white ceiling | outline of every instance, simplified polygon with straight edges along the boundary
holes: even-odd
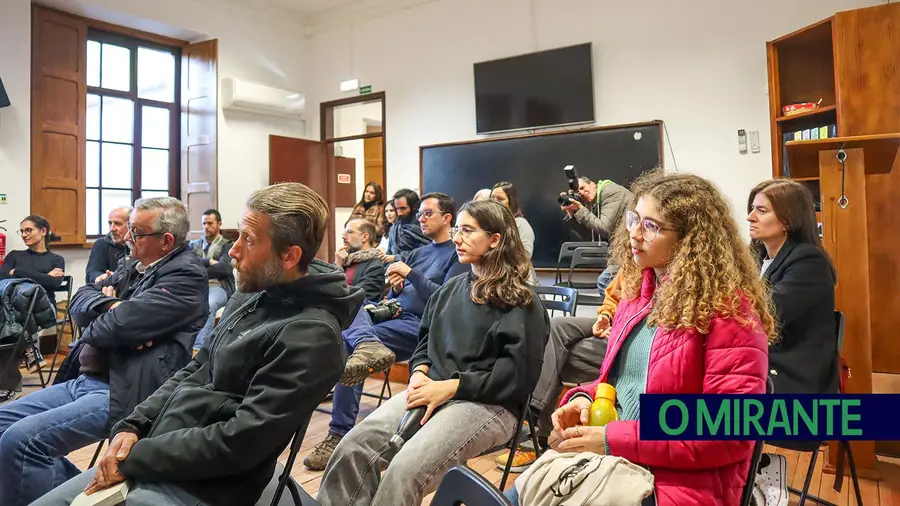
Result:
[[[233,3],[237,3],[249,8],[265,10],[278,13],[290,12],[306,16],[341,8],[347,8],[352,6],[352,4],[363,4],[369,0],[228,0]]]

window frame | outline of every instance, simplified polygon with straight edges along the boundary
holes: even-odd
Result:
[[[132,183],[131,188],[104,187],[102,179],[103,168],[101,153],[99,163],[98,186],[88,186],[85,179],[85,191],[98,190],[102,209],[102,190],[131,191],[131,203],[142,197],[142,114],[144,106],[167,109],[170,115],[168,155],[169,153],[168,194],[180,199],[181,173],[181,148],[182,46],[164,44],[143,38],[125,35],[89,27],[85,47],[91,42],[106,43],[130,49],[130,84],[128,92],[87,85],[84,100],[90,95],[97,95],[101,97],[100,125],[100,139],[84,139],[86,151],[87,142],[94,142],[132,146]],[[174,92],[173,103],[138,97],[138,51],[140,47],[172,53],[175,61],[174,70]],[[102,97],[120,98],[132,101],[134,105],[133,124],[133,135],[131,144],[102,140]],[[99,231],[103,230],[104,216],[89,216],[85,200],[85,233],[90,219],[98,219]],[[95,240],[105,235],[85,234],[88,241]],[[88,169],[85,165],[85,177]],[[85,112],[84,121],[88,117]]]

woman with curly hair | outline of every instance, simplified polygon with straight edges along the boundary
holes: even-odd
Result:
[[[648,469],[654,475],[655,493],[645,503],[662,506],[739,505],[749,468],[754,441],[645,441],[639,436],[640,394],[765,394],[768,345],[777,335],[766,286],[760,281],[758,266],[739,233],[731,208],[720,192],[708,181],[690,174],[661,175],[656,172],[640,179],[634,186],[635,205],[625,213],[625,227],[617,232],[612,253],[620,267],[622,299],[613,319],[607,351],[597,382],[570,390],[552,416],[553,427],[562,440],[558,448],[560,452],[588,452],[618,456]],[[610,383],[617,389],[616,403],[619,419],[603,427],[587,426],[594,391],[599,383]]]
[[[323,506],[373,505],[378,506],[416,505],[436,487],[448,469],[510,440],[516,428],[517,417],[535,386],[541,367],[543,347],[549,332],[549,319],[541,301],[525,283],[531,267],[521,242],[514,217],[506,207],[494,201],[467,202],[459,212],[453,238],[460,263],[471,265],[471,272],[452,278],[429,299],[421,322],[419,344],[408,364],[411,371],[408,390],[388,400],[340,440],[326,467],[317,501]],[[408,409],[426,408],[421,427],[393,456],[388,444]]]

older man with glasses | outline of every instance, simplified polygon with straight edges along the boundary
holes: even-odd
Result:
[[[329,434],[303,462],[311,470],[323,470],[340,439],[355,425],[365,378],[371,373],[387,371],[397,358],[408,359],[416,348],[421,317],[428,299],[448,280],[454,276],[469,270],[469,266],[460,264],[451,237],[451,227],[455,218],[456,208],[452,198],[442,193],[430,193],[423,196],[416,217],[423,233],[431,242],[404,255],[404,261],[392,263],[387,270],[387,283],[392,287],[388,297],[395,299],[400,308],[399,314],[385,306],[380,307],[393,314],[387,320],[375,322],[365,308],[359,311],[352,325],[343,334],[349,356],[339,384],[335,388]]]
[[[169,197],[138,200],[127,228],[126,240],[131,244],[132,260],[121,263],[116,273],[97,283],[84,286],[71,298],[70,313],[83,334],[61,366],[54,385],[0,407],[0,504],[7,506],[27,505],[60,484],[77,475],[80,471],[64,457],[72,451],[104,439],[109,433],[112,425],[122,419],[190,360],[193,340],[205,321],[207,310],[207,272],[186,241],[189,225],[187,210],[179,200]]]

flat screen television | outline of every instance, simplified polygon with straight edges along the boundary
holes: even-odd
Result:
[[[578,45],[548,50],[507,58],[474,64],[474,74],[476,101],[476,129],[478,134],[594,122],[594,111],[592,52],[591,42]]]

